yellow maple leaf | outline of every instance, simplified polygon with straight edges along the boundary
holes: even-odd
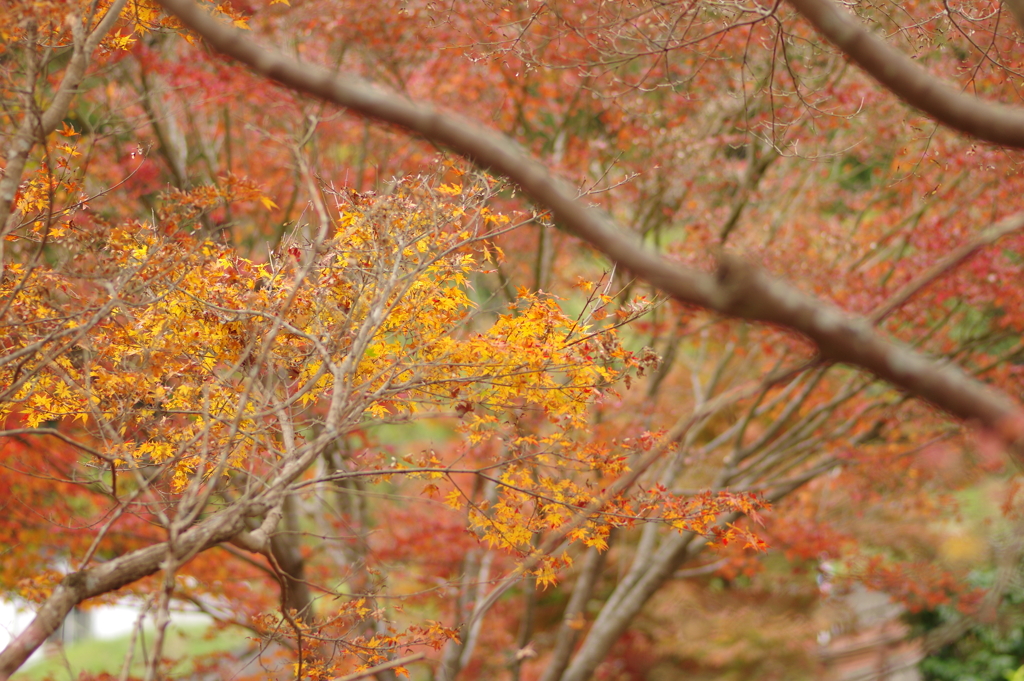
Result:
[[[124,51],[128,51],[135,42],[135,38],[130,34],[122,36],[120,30],[118,33],[111,38],[110,42],[114,48]]]
[[[545,591],[547,587],[557,583],[557,575],[550,565],[545,565],[544,567],[534,573],[538,587],[539,586]]]

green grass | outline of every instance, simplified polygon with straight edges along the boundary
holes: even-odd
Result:
[[[130,642],[130,635],[119,638],[102,640],[95,639],[78,642],[64,646],[64,656],[58,649],[44,659],[26,666],[12,677],[13,681],[43,681],[47,679],[58,681],[75,681],[82,670],[93,673],[108,672],[116,677],[120,674]],[[171,676],[185,675],[193,669],[190,660],[205,654],[241,648],[246,644],[246,634],[238,630],[219,631],[211,637],[206,636],[207,627],[203,625],[181,626],[172,624],[168,628],[168,632],[164,647],[165,658],[180,660],[169,672]],[[132,676],[143,676],[145,665],[141,637],[137,637],[131,670]],[[147,628],[144,635],[146,652],[151,651],[154,635],[152,628]]]

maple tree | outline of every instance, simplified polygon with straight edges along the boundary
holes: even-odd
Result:
[[[720,575],[758,574],[748,550],[780,545],[795,564],[844,558],[858,578],[922,608],[953,600],[969,612],[979,596],[910,550],[871,555],[888,541],[831,515],[855,501],[878,501],[877,521],[913,526],[940,512],[935,495],[964,483],[963,469],[938,465],[971,436],[915,396],[982,427],[982,453],[1020,447],[1019,356],[1021,217],[1012,210],[1019,179],[1014,153],[950,132],[906,109],[816,38],[818,30],[895,94],[944,123],[987,141],[1019,147],[1020,114],[945,87],[827,1],[747,8],[725,4],[482,3],[477,12],[446,12],[430,3],[216,5],[167,2],[15,3],[3,18],[6,174],[1,178],[4,488],[17,507],[0,528],[14,558],[0,567],[0,585],[41,603],[35,622],[0,655],[0,675],[13,673],[77,603],[127,589],[148,598],[162,633],[173,600],[189,603],[281,647],[298,677],[329,678],[353,671],[390,677],[435,649],[435,677],[507,672],[551,681],[617,673],[638,677],[643,639],[626,633],[653,596],[713,549]],[[919,2],[903,21],[865,4],[861,20],[893,28],[925,64],[985,95],[1017,101],[1010,51],[1019,38],[998,5],[941,11]],[[383,445],[375,425],[447,424],[435,445]],[[293,47],[297,55],[382,81],[400,95],[275,53],[229,25]],[[415,103],[419,98],[465,112],[514,138]],[[491,176],[442,157],[429,142],[466,156]],[[248,72],[203,48],[202,40],[253,68]],[[161,677],[161,632],[146,677]],[[570,240],[569,231],[605,255],[608,266]],[[425,141],[372,125],[372,119],[406,128]],[[545,605],[568,576],[572,590]],[[330,109],[337,103],[369,120]]]

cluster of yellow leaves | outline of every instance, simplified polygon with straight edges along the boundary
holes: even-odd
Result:
[[[138,38],[156,30],[174,30],[180,32],[189,42],[193,42],[190,33],[184,29],[175,17],[167,15],[159,4],[153,0],[134,0],[128,2],[121,12],[121,26],[106,37],[103,44],[109,49],[124,51],[130,49]],[[223,17],[239,28],[248,29],[246,17],[232,2],[210,2],[205,4],[214,15]]]
[[[315,654],[307,654],[301,663],[295,663],[292,668],[296,678],[329,679],[351,673],[357,673],[388,661],[397,653],[413,647],[428,647],[438,651],[449,641],[459,642],[458,630],[433,620],[426,620],[421,624],[399,629],[385,619],[383,610],[369,608],[366,598],[354,598],[347,601],[340,601],[330,617],[304,619],[293,614],[287,624],[279,613],[266,613],[255,617],[252,624],[259,634],[295,639],[312,636],[317,637],[327,636],[344,643],[340,651],[329,659],[324,659]],[[369,636],[356,632],[365,631],[364,623],[368,620],[376,622],[378,632]],[[396,667],[394,673],[409,678],[408,671],[403,667]]]
[[[323,419],[327,404],[341,402],[345,429],[373,419],[399,419],[428,410],[455,410],[474,441],[498,427],[500,414],[528,410],[544,415],[562,431],[583,424],[588,402],[617,378],[631,358],[609,335],[593,334],[563,313],[552,297],[523,291],[507,314],[483,316],[470,298],[471,279],[480,269],[478,253],[489,224],[471,198],[430,192],[341,203],[335,232],[320,242],[292,238],[263,264],[236,256],[225,246],[194,238],[187,228],[204,211],[224,200],[271,201],[249,182],[229,176],[215,186],[167,194],[158,225],[135,223],[113,228],[80,228],[66,244],[68,258],[59,268],[9,268],[0,286],[0,301],[8,310],[0,341],[9,352],[21,353],[26,361],[0,367],[0,417],[15,415],[29,427],[79,421],[123,465],[174,464],[173,487],[179,490],[213,458],[233,466],[273,465]],[[279,404],[286,404],[296,428],[292,443],[284,443],[277,418]]]
[[[749,531],[732,525],[721,528],[718,523],[723,515],[738,511],[757,520],[759,511],[767,505],[762,499],[749,493],[711,492],[685,496],[672,493],[662,487],[636,491],[609,499],[602,498],[602,490],[591,484],[577,482],[561,471],[553,475],[545,475],[537,468],[509,465],[499,477],[499,491],[494,501],[468,505],[457,490],[448,494],[445,502],[456,509],[467,505],[470,528],[488,545],[520,556],[529,555],[538,538],[575,520],[579,513],[587,509],[590,514],[585,522],[577,524],[566,536],[567,540],[602,550],[606,550],[608,535],[612,527],[629,527],[638,522],[660,522],[680,532],[692,532],[709,537],[712,543],[725,545],[742,538],[746,548],[765,549],[765,543]],[[552,567],[549,556],[536,574],[550,580]],[[598,511],[590,507],[596,502],[604,502]]]
[[[765,543],[749,530],[732,525],[720,526],[722,516],[738,511],[760,523],[759,511],[768,505],[755,494],[723,492],[688,495],[675,494],[661,486],[629,490],[608,498],[601,478],[617,476],[627,469],[626,461],[649,449],[660,439],[653,432],[619,442],[583,444],[560,432],[545,437],[525,436],[511,441],[510,460],[493,479],[497,487],[492,499],[472,500],[456,487],[443,497],[448,507],[466,510],[468,525],[482,543],[524,560],[535,554],[535,549],[545,538],[570,526],[563,539],[605,551],[612,527],[631,527],[638,522],[657,522],[680,532],[692,532],[707,537],[711,543],[722,545],[742,540],[746,549],[765,550]],[[531,572],[543,586],[556,580],[558,569],[569,564],[569,557],[543,556]]]
[[[245,177],[228,173],[218,177],[215,184],[201,186],[185,191],[174,189],[168,190],[164,196],[164,202],[158,216],[161,223],[183,227],[190,226],[197,227],[196,221],[213,208],[227,204],[233,204],[245,202],[257,202],[269,210],[277,207],[275,202],[253,181]]]
[[[742,538],[746,542],[745,547],[763,551],[767,545],[759,538],[748,530],[729,524],[722,527],[720,523],[721,516],[737,512],[761,524],[760,511],[768,507],[768,503],[757,494],[747,492],[707,491],[693,495],[682,496],[674,494],[659,485],[618,501],[621,514],[635,513],[646,519],[661,521],[682,532],[692,532],[709,537],[711,544],[726,545]]]
[[[0,53],[26,46],[32,49],[59,49],[72,44],[72,21],[83,25],[85,34],[91,32],[102,19],[113,4],[113,0],[10,0],[4,3],[0,18]],[[106,34],[100,44],[102,52],[115,53],[130,50],[138,38],[156,30],[176,30],[191,42],[191,37],[176,18],[168,15],[155,0],[132,0],[123,7],[114,29]],[[206,4],[212,13],[222,17],[241,28],[248,28],[245,14],[231,2],[211,2]],[[288,5],[286,0],[272,0],[272,5],[281,2]]]
[[[81,155],[75,139],[79,134],[74,128],[65,123],[61,132],[54,136],[58,138],[50,144],[46,162],[40,164],[31,171],[21,185],[15,199],[15,208],[21,216],[23,225],[28,226],[30,231],[21,234],[13,233],[7,236],[8,240],[28,239],[33,241],[57,239],[64,236],[71,227],[74,213],[82,204],[82,186],[73,163],[74,158]]]

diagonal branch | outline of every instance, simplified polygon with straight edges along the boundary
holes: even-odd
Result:
[[[1011,215],[981,232],[974,238],[951,252],[939,260],[930,268],[905,285],[897,294],[870,313],[869,318],[873,323],[879,323],[903,305],[925,287],[955,269],[985,247],[994,243],[1003,237],[1024,229],[1024,213],[1020,212]]]
[[[790,4],[822,34],[870,75],[905,102],[934,118],[943,124],[981,140],[1024,149],[1024,111],[993,102],[981,100],[958,91],[865,28],[862,24],[831,0],[789,0]],[[1018,0],[1011,0],[1008,4],[1013,9],[1019,9],[1022,3]]]
[[[378,88],[367,82],[296,61],[247,38],[242,31],[216,21],[191,0],[159,0],[161,4],[218,50],[246,64],[256,72],[291,89],[346,107],[370,118],[402,127],[444,146],[517,183],[532,200],[550,211],[556,221],[617,263],[678,300],[744,319],[774,323],[800,332],[815,343],[824,358],[861,367],[960,418],[976,421],[998,434],[1007,445],[1015,445],[1024,435],[1024,415],[1014,401],[971,377],[956,367],[930,360],[879,334],[867,321],[851,318],[838,308],[804,294],[733,256],[722,255],[718,271],[712,274],[684,267],[643,247],[604,212],[577,201],[575,192],[508,138],[455,115],[441,112]],[[801,6],[819,0],[792,0]],[[1019,129],[1024,133],[1024,116]]]

